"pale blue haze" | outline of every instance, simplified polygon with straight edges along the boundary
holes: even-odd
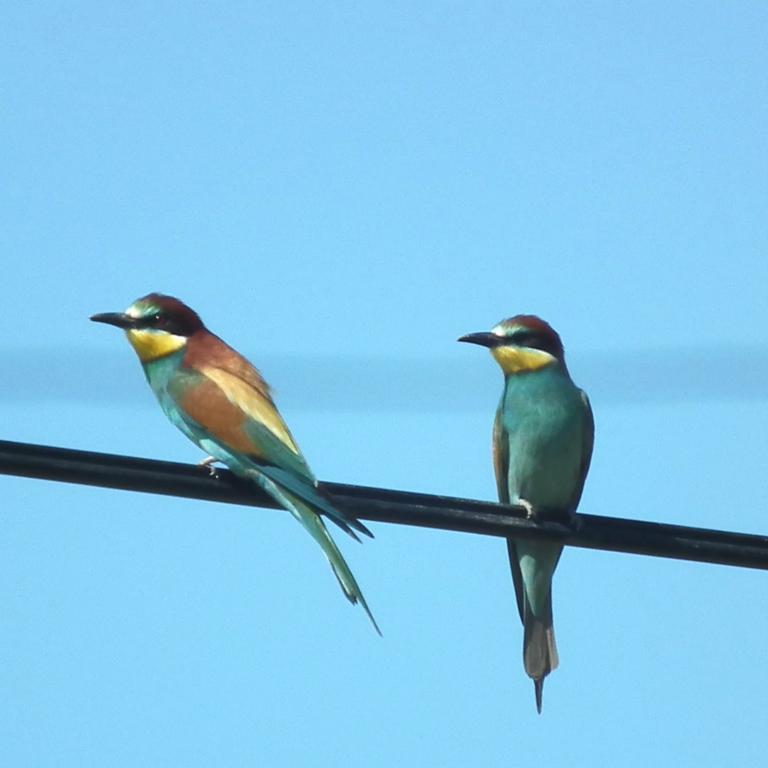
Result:
[[[562,333],[573,381],[590,393],[596,421],[595,454],[580,508],[586,512],[764,533],[768,530],[768,5],[755,2],[542,3],[6,2],[0,10],[0,254],[2,265],[0,438],[195,462],[202,454],[166,421],[121,334],[86,320],[94,312],[121,310],[150,290],[175,293],[197,309],[212,329],[254,360],[277,390],[278,403],[315,473],[324,479],[492,499],[491,424],[503,381],[490,356],[454,341],[518,312],[536,312]],[[547,679],[543,715],[537,716],[521,656],[522,637],[503,540],[382,525],[364,546],[338,539],[385,635],[378,639],[361,611],[349,607],[313,541],[284,513],[0,477],[0,754],[8,766],[602,766],[764,766],[768,709],[768,573],[566,548],[555,578],[554,611],[562,666]]]

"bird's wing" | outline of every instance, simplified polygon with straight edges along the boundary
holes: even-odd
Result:
[[[266,387],[258,388],[240,376],[222,368],[211,366],[204,366],[196,370],[186,368],[183,376],[172,380],[169,390],[178,405],[191,419],[225,447],[237,453],[252,457],[262,463],[281,468],[314,482],[314,477],[272,400]]]
[[[508,481],[509,459],[509,441],[507,432],[502,423],[502,413],[500,408],[496,414],[493,427],[493,435],[492,446],[493,462],[499,500],[505,504],[509,504]]]
[[[181,375],[174,378],[168,388],[188,429],[195,434],[195,442],[210,440],[218,444],[237,459],[239,466],[229,465],[234,470],[256,469],[309,504],[320,513],[324,513],[352,537],[357,538],[354,529],[368,536],[373,536],[369,529],[352,515],[337,508],[316,485],[315,479],[270,397],[267,390],[254,387],[242,378],[224,369],[212,367],[204,367],[200,370],[185,369]]]
[[[336,503],[330,500],[325,494],[322,489],[312,482],[287,470],[271,465],[258,464],[258,471],[311,506],[318,513],[323,513],[348,534],[359,541],[358,537],[353,529],[373,539],[373,533],[353,515],[337,508]]]
[[[493,462],[497,486],[498,496],[501,503],[509,504],[508,480],[509,462],[509,436],[502,422],[502,411],[500,407],[494,420],[493,435]],[[515,540],[507,537],[507,546],[518,610],[522,621],[524,621],[524,587],[521,569],[515,546]]]
[[[587,394],[583,390],[579,390],[579,394],[581,398],[583,406],[584,427],[583,431],[582,448],[580,470],[580,479],[574,490],[570,506],[570,511],[575,511],[579,503],[581,497],[591,461],[594,439],[594,418],[590,403]]]

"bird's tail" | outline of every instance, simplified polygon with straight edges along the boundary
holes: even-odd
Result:
[[[535,617],[526,599],[524,614],[524,665],[526,673],[534,680],[537,711],[540,715],[542,708],[542,700],[544,679],[551,671],[557,668],[559,662],[553,626],[551,592],[547,600],[544,615]]]
[[[563,548],[534,542],[523,542],[508,538],[507,545],[519,613],[524,627],[523,655],[525,672],[534,680],[537,711],[541,714],[544,678],[558,666],[559,661],[555,639],[553,624],[551,584],[553,575]],[[523,573],[522,560],[525,560],[526,574]],[[536,612],[531,601],[535,602]]]
[[[381,631],[371,612],[360,588],[355,578],[320,516],[307,502],[263,475],[259,474],[258,483],[296,518],[322,548],[345,595],[354,604],[360,603],[377,633],[381,636]]]
[[[296,510],[294,514],[323,550],[346,597],[354,604],[360,603],[368,616],[376,632],[381,635],[380,629],[372,614],[360,588],[352,572],[319,515],[301,500],[293,497],[292,500]]]

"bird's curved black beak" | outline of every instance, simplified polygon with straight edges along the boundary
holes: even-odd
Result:
[[[90,317],[91,321],[113,325],[119,328],[127,329],[135,327],[136,323],[135,319],[124,313],[116,313],[102,313],[96,314]]]
[[[462,336],[457,340],[460,342],[465,342],[479,345],[491,348],[499,345],[505,343],[505,340],[501,337],[491,332],[478,332],[476,333],[472,333]]]

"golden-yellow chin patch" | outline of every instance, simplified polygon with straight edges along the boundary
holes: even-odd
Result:
[[[144,329],[128,329],[125,334],[142,362],[149,362],[177,351],[187,343],[185,337],[172,334]]]
[[[506,375],[536,370],[556,362],[556,358],[543,350],[510,346],[491,347],[491,353]]]

